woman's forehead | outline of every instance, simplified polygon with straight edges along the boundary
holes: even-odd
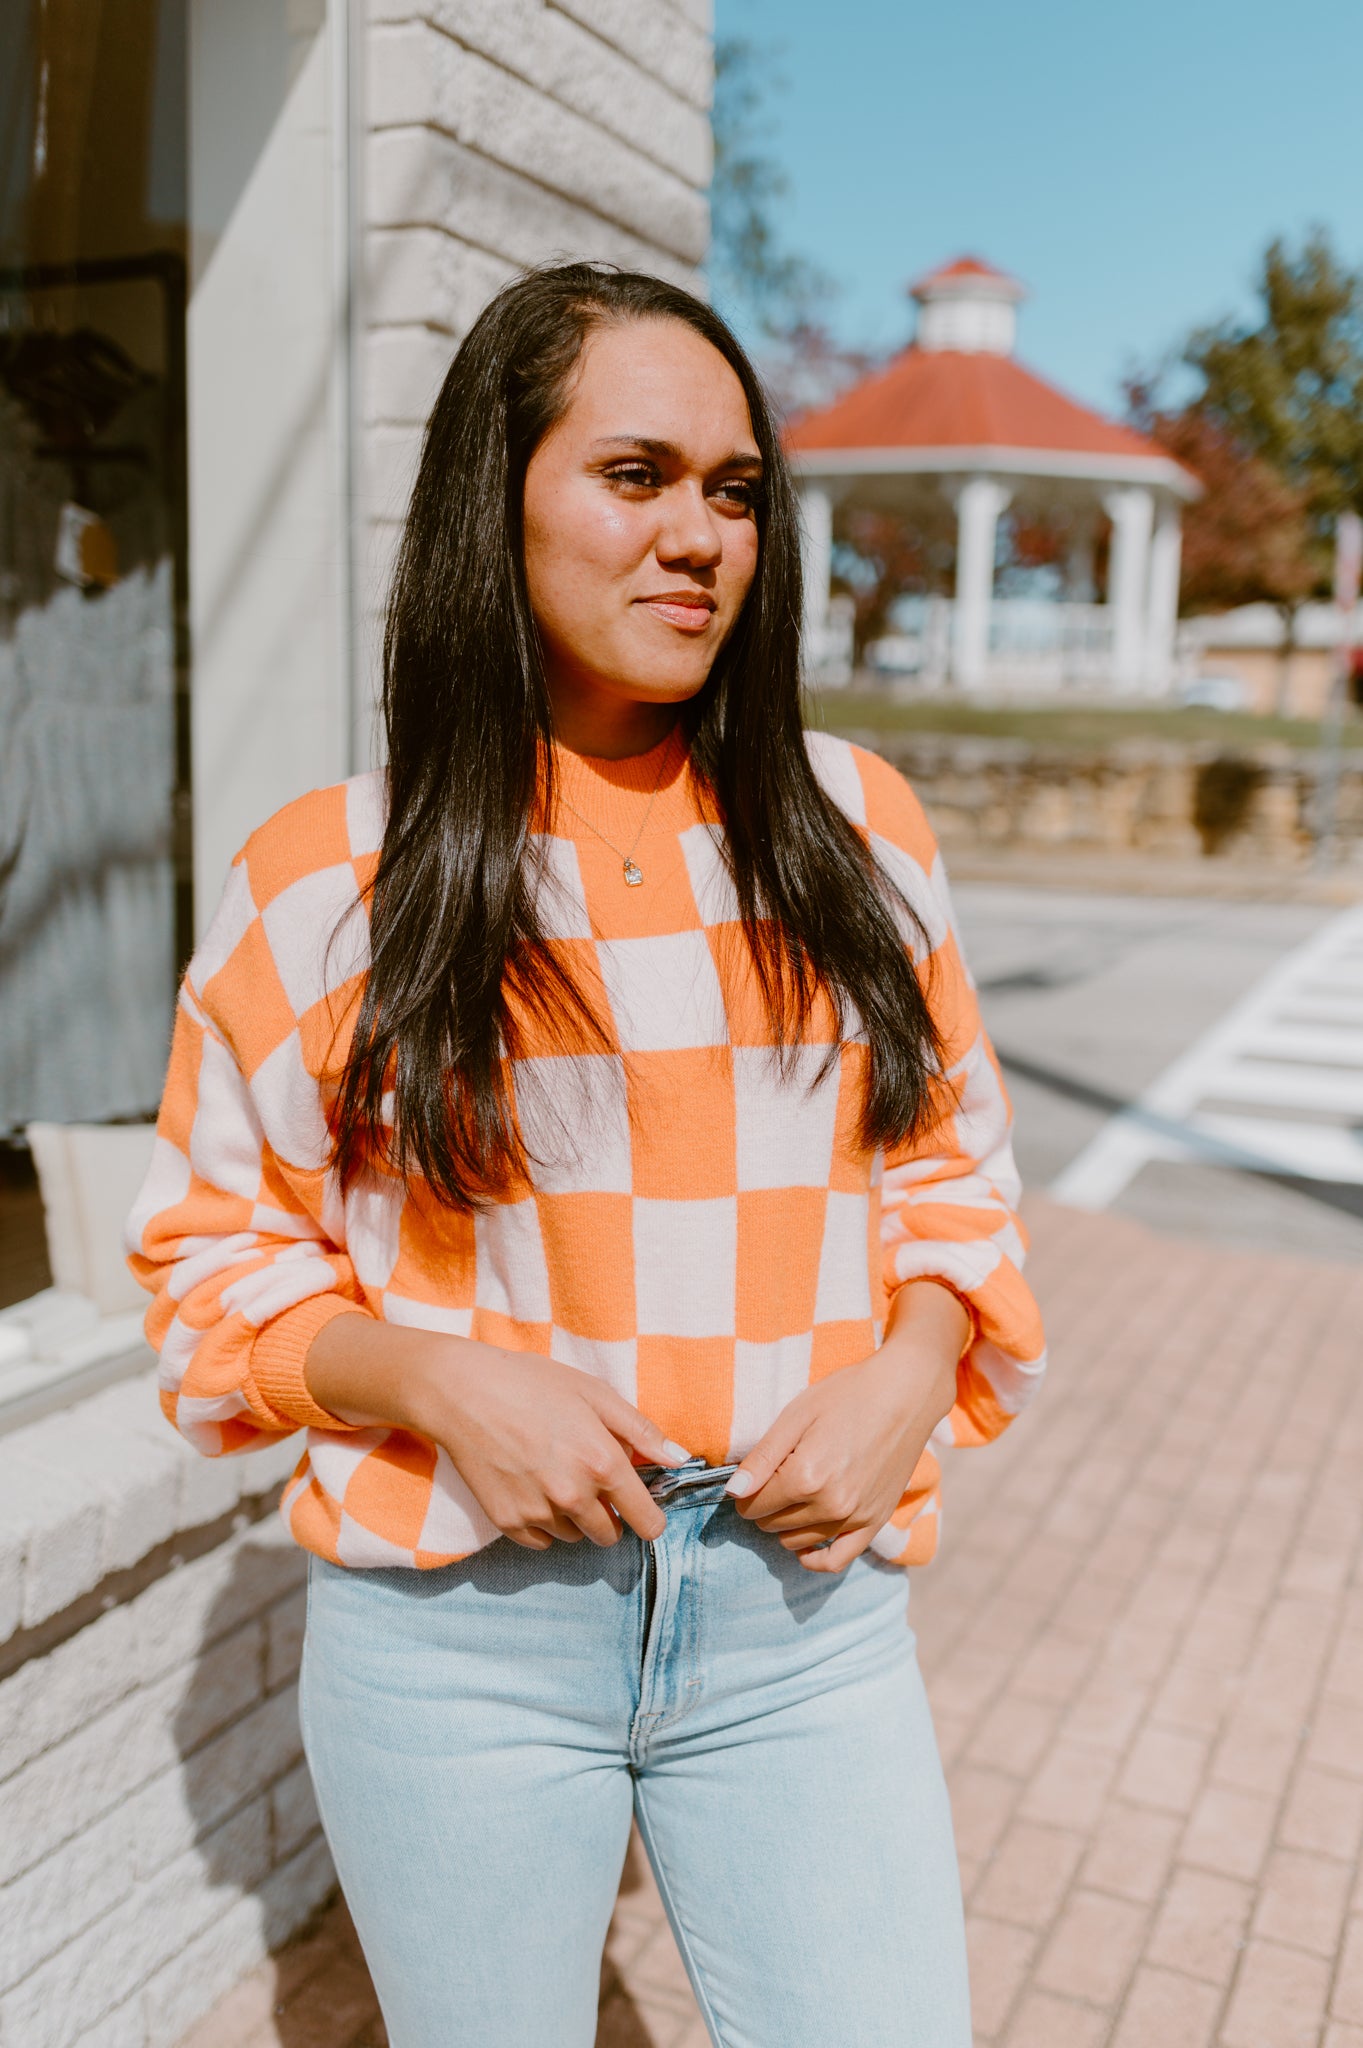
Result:
[[[602,325],[591,334],[584,345],[570,400],[561,424],[586,440],[627,438],[668,442],[683,448],[700,441],[753,452],[757,451],[743,388],[733,368],[712,344],[684,323],[674,320],[642,320]]]

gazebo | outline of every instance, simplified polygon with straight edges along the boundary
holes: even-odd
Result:
[[[800,486],[806,533],[806,619],[815,666],[827,645],[834,510],[839,505],[866,507],[938,523],[955,510],[955,594],[946,619],[939,675],[924,656],[924,675],[968,691],[1049,691],[1071,686],[1122,696],[1166,694],[1172,687],[1179,584],[1181,505],[1200,493],[1196,480],[1146,437],[1077,403],[1015,360],[1017,310],[1026,290],[1012,276],[966,256],[932,272],[909,289],[920,310],[911,346],[825,407],[800,417],[788,431],[787,446]],[[1018,517],[1058,521],[1070,538],[1061,596],[1048,606],[994,598],[999,519],[1010,506]],[[1103,514],[1111,526],[1106,604],[1093,603],[1093,549]]]

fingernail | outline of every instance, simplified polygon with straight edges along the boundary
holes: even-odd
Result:
[[[725,1488],[725,1494],[741,1498],[749,1496],[756,1490],[757,1483],[753,1474],[747,1470],[739,1469],[730,1478]]]
[[[680,1463],[689,1462],[692,1455],[688,1450],[670,1440],[664,1440],[662,1448],[665,1455],[674,1461]]]

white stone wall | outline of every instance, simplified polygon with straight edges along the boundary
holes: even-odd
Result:
[[[228,1989],[305,1920],[335,1882],[302,1758],[295,1704],[306,1564],[272,1510],[280,1474],[296,1460],[296,1443],[250,1458],[204,1462],[174,1436],[161,1418],[152,1375],[147,1373],[0,1440],[0,1823],[0,2041],[15,2048],[170,2048]]]
[[[711,0],[370,0],[362,67],[367,146],[361,185],[365,225],[359,382],[364,422],[359,553],[367,676],[373,689],[378,617],[418,452],[422,425],[455,348],[488,297],[524,265],[559,258],[602,258],[696,285],[707,242],[710,164]]]

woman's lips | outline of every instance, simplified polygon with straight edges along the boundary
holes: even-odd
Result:
[[[713,614],[714,607],[706,603],[672,599],[657,598],[640,601],[658,616],[681,630],[692,633],[700,633],[707,627]]]

